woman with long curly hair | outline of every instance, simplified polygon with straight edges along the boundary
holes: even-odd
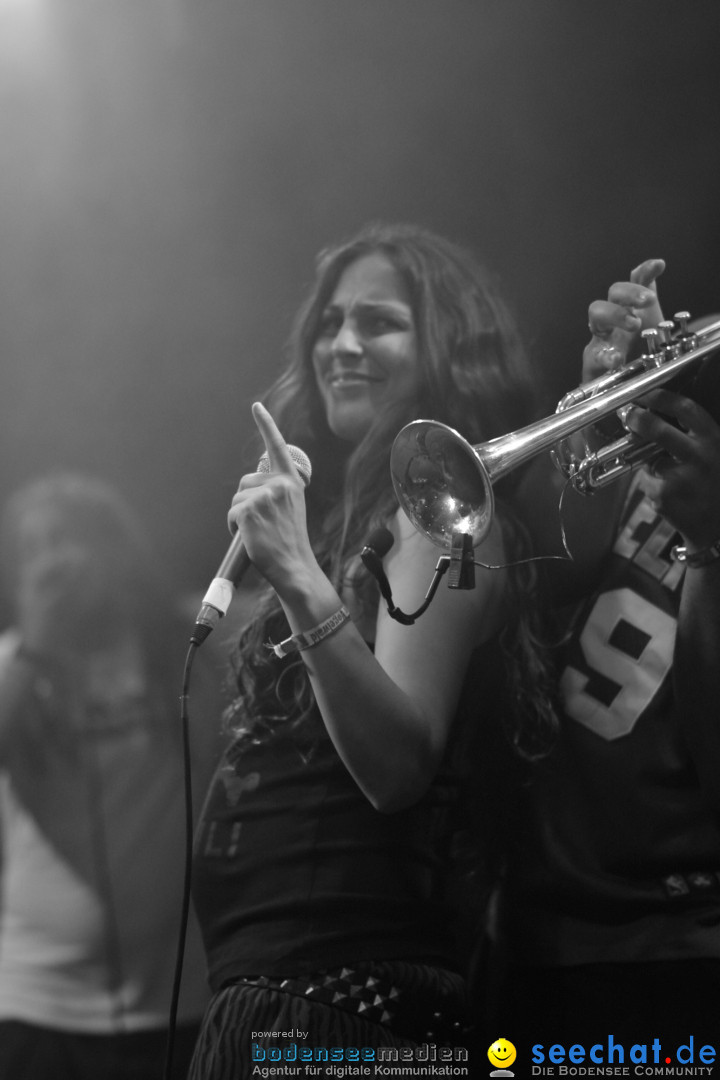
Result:
[[[472,591],[440,589],[426,613],[411,627],[392,620],[358,554],[374,526],[385,525],[395,540],[384,564],[398,607],[416,610],[437,566],[438,550],[399,512],[389,472],[390,448],[399,429],[414,418],[430,417],[454,427],[473,443],[506,433],[534,419],[534,398],[528,363],[515,327],[490,278],[467,251],[419,227],[375,225],[320,256],[315,284],[295,323],[288,367],[253,413],[272,471],[243,476],[229,516],[268,587],[235,651],[237,696],[227,715],[235,737],[211,787],[195,840],[194,892],[209,959],[212,998],[191,1071],[194,1080],[232,1080],[252,1074],[253,1061],[326,1061],[331,1048],[406,1048],[462,1041],[466,990],[454,944],[447,886],[468,727],[503,726],[478,688],[478,658],[504,634],[505,652],[521,671],[526,700],[538,699],[536,732],[549,720],[525,597],[529,589],[528,569],[482,570]],[[510,506],[513,480],[498,486],[498,511],[478,554],[486,564],[506,564],[524,555],[522,524]],[[284,440],[302,446],[313,462],[313,480],[306,492]],[[535,732],[510,726],[515,742]]]

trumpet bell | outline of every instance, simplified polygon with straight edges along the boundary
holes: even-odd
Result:
[[[433,420],[417,420],[404,427],[395,438],[391,453],[391,478],[400,505],[416,529],[439,547],[450,549],[454,533],[471,535],[473,548],[479,544],[490,528],[494,512],[494,498],[491,480],[478,450],[449,426]]]

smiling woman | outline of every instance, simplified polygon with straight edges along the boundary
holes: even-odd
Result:
[[[414,1047],[426,1040],[464,1042],[467,1017],[464,972],[473,941],[456,939],[449,885],[459,833],[468,831],[462,773],[472,767],[468,747],[478,728],[503,727],[508,719],[490,694],[501,666],[497,637],[504,628],[509,645],[535,671],[524,598],[530,586],[525,571],[482,572],[473,591],[440,590],[424,618],[411,628],[392,621],[358,555],[366,536],[380,524],[391,531],[394,544],[384,563],[400,605],[416,608],[434,572],[438,552],[398,511],[388,461],[394,436],[406,422],[428,414],[464,431],[475,442],[532,420],[533,398],[525,355],[507,312],[484,272],[467,252],[433,234],[411,226],[374,226],[320,257],[315,285],[295,324],[287,369],[253,412],[272,470],[243,477],[229,514],[267,588],[234,652],[237,696],[226,717],[234,737],[209,793],[195,841],[195,902],[204,930],[213,996],[191,1074],[194,1080],[230,1080],[252,1071],[251,1049],[278,1053],[278,1040],[264,1041],[257,1033],[303,1031],[310,1046]],[[481,552],[487,561],[501,564],[522,550],[523,528],[504,500]],[[313,480],[306,493],[284,439],[303,447],[313,461]],[[533,726],[550,715],[539,692]]]
[[[408,289],[390,261],[378,252],[359,259],[345,270],[322,317],[317,340],[313,352],[313,363],[319,392],[325,406],[328,424],[333,434],[346,441],[357,443],[369,431],[381,406],[414,399],[418,379],[415,322]]]

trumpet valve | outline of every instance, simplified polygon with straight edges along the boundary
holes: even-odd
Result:
[[[663,343],[664,344],[670,344],[672,340],[675,329],[675,325],[673,320],[664,320],[659,323],[657,328]]]
[[[658,325],[658,331],[660,335],[662,352],[666,359],[670,359],[676,357],[680,352],[680,342],[674,338],[675,330],[675,323],[671,320],[663,320]]]
[[[643,359],[650,360],[657,366],[662,360],[659,347],[660,339],[660,335],[657,329],[651,328],[642,331],[641,337],[644,343],[644,347]]]
[[[697,335],[688,329],[688,324],[691,314],[687,311],[683,311],[675,314],[674,319],[679,325],[679,331],[676,338],[680,352],[685,353],[689,352],[697,346]]]

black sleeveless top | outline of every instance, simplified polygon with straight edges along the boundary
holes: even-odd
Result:
[[[212,989],[241,976],[262,974],[288,976],[362,960],[407,959],[452,966],[452,927],[444,899],[444,866],[456,793],[449,772],[443,769],[419,804],[398,813],[384,815],[373,808],[353,780],[325,734],[308,760],[303,760],[292,738],[281,736],[234,754],[232,746],[216,771],[196,835],[194,865],[194,902],[203,928]]]

